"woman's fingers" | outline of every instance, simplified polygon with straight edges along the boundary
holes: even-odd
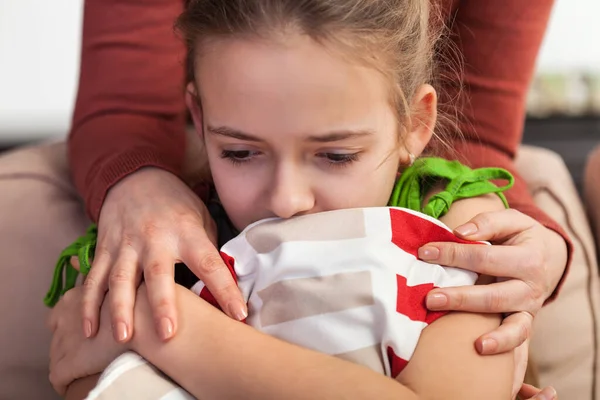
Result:
[[[133,315],[133,310],[135,302],[136,289],[141,279],[141,272],[138,267],[139,259],[136,251],[131,246],[121,247],[121,251],[111,271],[109,279],[109,291],[107,295],[110,306],[113,334],[115,340],[122,343],[127,341],[132,337]]]
[[[527,340],[514,349],[514,377],[513,384],[512,397],[515,398],[518,393],[523,385],[528,363],[529,353],[529,340]]]
[[[99,311],[104,299],[106,293],[108,289],[108,282],[111,264],[111,257],[108,252],[97,250],[90,271],[83,281],[83,291],[81,304],[83,320],[83,331],[85,336],[89,338],[95,336],[98,330],[99,324]]]
[[[503,240],[524,231],[532,228],[536,225],[536,221],[514,209],[508,209],[497,211],[487,212],[479,214],[474,217],[468,222],[454,229],[454,232],[465,239],[494,241]]]
[[[420,259],[445,266],[456,267],[469,270],[484,275],[503,277],[512,277],[519,278],[529,272],[528,266],[538,266],[543,263],[542,251],[533,253],[529,247],[521,246],[492,246],[481,244],[462,244],[451,242],[434,242],[426,245],[419,249],[418,254]]]
[[[485,334],[478,338],[475,344],[479,353],[484,355],[491,354],[497,354],[512,350],[524,343],[531,335],[533,319],[533,315],[527,312],[518,312],[508,316],[503,320],[501,325],[492,332]]]
[[[225,313],[236,320],[244,320],[247,316],[247,308],[240,291],[233,277],[232,273],[227,266],[213,245],[205,234],[199,234],[187,237],[181,245],[180,252],[182,257],[182,261],[191,269],[193,273],[203,281],[208,289],[215,298]]]
[[[154,318],[157,333],[162,340],[167,340],[174,336],[177,329],[177,310],[175,305],[174,260],[170,254],[164,251],[164,247],[159,242],[148,245],[143,262],[144,279],[148,288],[148,293],[149,301]]]
[[[541,391],[532,385],[524,384],[519,392],[520,397],[527,400],[554,400],[558,399],[556,390],[552,387],[547,387],[542,390]]]
[[[450,310],[483,313],[504,313],[520,311],[524,309],[533,312],[537,312],[541,305],[541,298],[535,302],[531,296],[531,287],[522,281],[518,280],[510,280],[486,285],[464,286],[455,287],[437,288],[432,290],[427,294],[426,303],[428,309],[435,311]]]

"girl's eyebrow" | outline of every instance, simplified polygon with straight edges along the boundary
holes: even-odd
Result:
[[[308,137],[308,141],[322,143],[334,142],[339,141],[361,137],[373,135],[373,132],[369,130],[341,130],[327,133],[322,135],[314,135]]]
[[[306,139],[311,142],[326,143],[339,141],[373,135],[373,132],[369,130],[341,130],[327,133],[320,135],[311,135]],[[225,126],[214,127],[210,125],[207,125],[207,131],[213,134],[219,135],[241,140],[255,142],[263,142],[263,140],[251,134],[232,128]]]
[[[206,126],[207,131],[213,134],[232,138],[247,141],[258,142],[262,142],[263,140],[259,138],[248,133],[243,132],[239,130],[224,126],[214,127],[210,125]]]

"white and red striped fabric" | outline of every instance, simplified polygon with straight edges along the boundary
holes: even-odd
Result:
[[[222,248],[223,257],[236,278],[250,308],[247,323],[266,333],[299,345],[361,364],[381,373],[396,377],[411,359],[423,329],[444,314],[427,311],[424,304],[425,296],[432,288],[474,284],[477,276],[471,272],[424,263],[417,259],[417,248],[430,241],[450,241],[468,243],[455,237],[442,223],[421,213],[399,208],[366,208],[341,210],[299,217],[287,220],[265,220],[253,224]],[[87,400],[190,400],[192,396],[137,354],[129,351],[119,357],[104,371],[96,387],[88,396]],[[217,304],[201,281],[191,289],[211,303]]]
[[[248,324],[268,334],[304,347],[361,364],[381,373],[394,377],[402,371],[414,352],[422,331],[444,313],[428,311],[425,306],[425,296],[433,288],[474,284],[477,275],[471,272],[422,262],[417,257],[417,249],[428,242],[447,241],[478,244],[459,239],[440,222],[423,214],[407,209],[383,207],[379,208],[347,209],[298,217],[286,220],[273,219],[256,222],[222,248],[222,255],[236,279],[249,307]],[[191,289],[212,304],[217,304],[202,282],[198,282]]]

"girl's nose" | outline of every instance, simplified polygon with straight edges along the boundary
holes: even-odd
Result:
[[[315,198],[310,184],[299,174],[294,173],[293,169],[289,167],[284,171],[280,171],[276,176],[270,195],[270,211],[276,216],[280,218],[287,218],[306,213],[313,209],[315,204]]]

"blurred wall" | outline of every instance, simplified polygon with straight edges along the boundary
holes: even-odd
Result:
[[[68,129],[76,90],[83,0],[0,0],[0,143],[26,141],[49,137],[60,137],[65,135]],[[542,71],[595,68],[600,71],[600,0],[557,0],[551,22],[551,26],[540,56],[539,67]],[[479,0],[484,1],[503,1],[499,0]]]

